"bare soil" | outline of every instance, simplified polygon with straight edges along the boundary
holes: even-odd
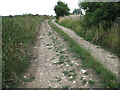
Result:
[[[103,49],[96,45],[94,45],[91,43],[87,41],[81,37],[77,35],[74,31],[68,28],[61,26],[54,22],[54,19],[53,22],[55,24],[60,28],[72,38],[74,39],[72,40],[75,40],[79,45],[80,43],[80,47],[81,46],[89,51],[92,55],[93,57],[94,55],[95,59],[102,63],[104,67],[111,71],[117,76],[118,76],[118,66],[119,68],[118,63],[119,59],[116,55],[112,54],[109,52]]]
[[[27,70],[24,76],[22,76],[26,79],[30,79],[28,78],[33,77],[35,78],[29,82],[23,82],[23,85],[20,87],[33,88],[96,88],[103,87],[101,83],[101,78],[94,73],[92,69],[87,69],[82,67],[81,60],[76,58],[73,53],[69,52],[68,45],[66,41],[64,39],[51,29],[51,27],[49,26],[47,21],[46,21],[42,23],[42,24],[38,34],[36,43],[34,48],[33,49],[33,60],[31,60],[31,64],[30,66]]]

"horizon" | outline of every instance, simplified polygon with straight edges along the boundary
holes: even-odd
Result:
[[[6,16],[13,15],[11,16],[20,15],[28,14],[37,15],[35,14],[44,15],[48,15],[52,16],[51,15],[55,16],[56,15],[54,11],[54,7],[57,3],[59,0],[54,0],[51,1],[53,2],[49,2],[49,0],[45,0],[41,2],[38,0],[33,0],[29,1],[29,0],[24,1],[24,0],[19,1],[13,0],[7,1],[9,0],[3,0],[1,1],[2,5],[0,5],[0,10],[1,8],[0,12],[0,16]],[[60,0],[61,1],[66,3],[70,9],[70,13],[74,12],[73,11],[73,10],[78,8],[78,4],[79,0],[73,0],[75,1],[71,0]],[[6,8],[5,6],[6,4]]]

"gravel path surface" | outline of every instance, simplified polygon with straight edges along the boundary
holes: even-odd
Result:
[[[89,42],[85,40],[81,37],[77,35],[74,31],[65,27],[61,26],[54,22],[54,19],[52,22],[58,26],[60,28],[72,38],[83,47],[89,51],[92,55],[93,56],[105,66],[103,67],[105,67],[110,70],[117,76],[118,76],[118,61],[119,61],[118,57],[112,54],[96,45],[94,45]]]
[[[73,53],[69,52],[68,46],[66,41],[55,32],[53,30],[52,31],[50,26],[49,26],[47,21],[46,21],[42,23],[42,24],[38,34],[36,44],[33,50],[34,59],[31,62],[31,64],[29,68],[26,72],[24,76],[25,79],[29,79],[29,78],[33,77],[31,82],[23,82],[23,85],[27,88],[95,88],[102,87],[101,80],[101,78],[96,75],[95,74],[92,69],[87,69],[82,67],[81,60],[76,58]]]

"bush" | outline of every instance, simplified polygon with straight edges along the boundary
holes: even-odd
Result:
[[[102,22],[106,23],[105,25],[104,23],[105,27],[110,28],[113,23],[119,16],[120,8],[120,4],[117,2],[112,3],[114,2],[82,2],[80,5],[82,9],[84,9],[86,13],[83,20],[84,20],[84,23],[83,24],[87,26],[88,28],[88,26],[97,25]]]

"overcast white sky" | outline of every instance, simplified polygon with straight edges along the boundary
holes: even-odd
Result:
[[[55,15],[55,14],[53,9],[56,4],[58,0],[0,0],[0,15],[4,16],[11,15],[19,15],[28,13],[35,14],[46,15],[44,14],[49,15]],[[69,12],[71,12],[76,8],[78,8],[78,1],[80,0],[60,0],[68,4],[69,7],[71,11]]]

